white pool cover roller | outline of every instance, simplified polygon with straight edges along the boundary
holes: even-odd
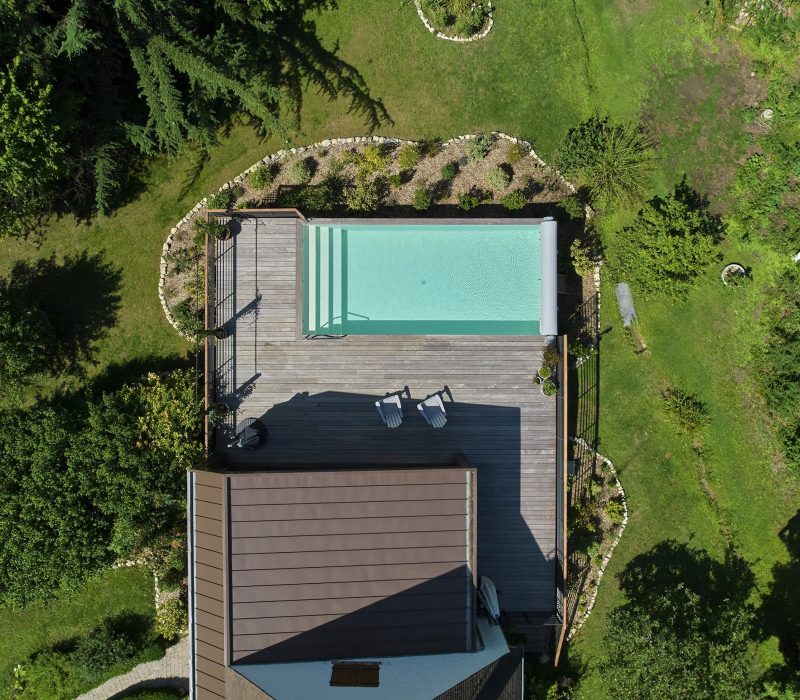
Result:
[[[557,222],[551,218],[543,220],[540,226],[540,260],[541,270],[540,323],[540,335],[553,336],[558,335],[557,320]]]

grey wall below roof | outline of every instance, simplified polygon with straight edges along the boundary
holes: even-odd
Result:
[[[426,469],[286,472],[230,475],[231,662],[255,663],[466,651],[472,646],[472,616],[473,572],[470,564],[472,540],[471,469],[462,467]],[[444,514],[450,515],[447,528],[429,518]]]

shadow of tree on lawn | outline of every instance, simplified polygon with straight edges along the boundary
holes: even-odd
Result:
[[[120,301],[121,271],[103,258],[101,253],[93,255],[84,252],[76,255],[70,255],[59,261],[53,256],[32,262],[20,261],[14,265],[8,277],[8,292],[25,305],[38,307],[43,313],[52,329],[53,345],[49,350],[50,355],[48,372],[55,375],[69,373],[81,376],[85,373],[84,363],[94,363],[95,344],[106,335],[108,329],[116,324]]]

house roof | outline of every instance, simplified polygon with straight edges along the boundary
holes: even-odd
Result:
[[[192,627],[195,652],[195,680],[199,697],[225,697],[225,666],[243,669],[249,665],[337,659],[471,652],[475,645],[475,472],[465,461],[454,467],[305,470],[299,469],[240,474],[197,471],[190,474],[193,614]]]

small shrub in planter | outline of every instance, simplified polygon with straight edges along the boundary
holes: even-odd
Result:
[[[420,183],[415,188],[413,196],[412,205],[416,210],[421,211],[429,209],[432,204],[432,198],[431,193],[428,187],[425,183]]]
[[[388,176],[387,180],[390,186],[394,188],[398,188],[402,186],[402,178],[400,174],[392,174]]]
[[[556,346],[552,343],[545,346],[543,350],[542,360],[542,364],[551,367],[557,366],[561,360],[561,356]]]
[[[221,425],[230,411],[228,405],[223,402],[215,402],[209,406],[207,413],[208,420],[210,427],[217,427]]]
[[[440,174],[442,181],[449,182],[455,178],[459,171],[459,167],[457,161],[453,161],[444,165],[441,169]]]
[[[594,262],[591,248],[587,246],[580,240],[576,238],[570,246],[570,255],[575,272],[582,277],[587,276],[592,273],[594,266]]]
[[[458,36],[467,37],[474,35],[479,31],[483,23],[483,15],[478,9],[474,9],[458,16],[455,22],[454,31]]]
[[[166,640],[170,641],[176,638],[187,629],[188,623],[188,616],[186,606],[183,602],[180,597],[172,597],[163,602],[159,607],[156,613],[156,619],[154,628],[157,634]]]
[[[479,198],[475,195],[471,193],[464,193],[459,196],[458,201],[458,206],[462,209],[466,211],[472,210],[477,207],[480,203]]]
[[[189,336],[196,337],[204,330],[203,322],[189,300],[185,299],[172,307],[171,312],[179,331]]]
[[[187,271],[192,268],[196,260],[195,254],[190,249],[183,249],[175,252],[171,251],[164,254],[164,260],[173,273],[180,274]]]
[[[349,210],[360,212],[372,212],[376,210],[380,204],[381,197],[380,194],[381,188],[378,180],[370,180],[364,177],[357,177],[353,185],[347,188],[344,193],[345,203]]]
[[[543,382],[542,387],[542,391],[545,396],[555,396],[557,392],[557,388],[555,384],[552,380],[548,379]]]
[[[234,199],[235,195],[234,191],[231,188],[227,187],[207,197],[207,207],[210,209],[228,209],[231,205]]]
[[[260,190],[268,189],[272,184],[274,178],[270,166],[266,165],[262,165],[258,167],[247,176],[248,182],[252,188]]]
[[[486,135],[480,135],[475,138],[468,140],[465,147],[467,158],[471,161],[479,161],[485,158],[491,149],[493,141],[491,137]]]
[[[497,166],[489,170],[487,177],[488,184],[496,189],[503,189],[507,188],[511,181],[511,176],[507,170],[501,166]]]
[[[624,517],[624,508],[622,502],[617,499],[610,499],[606,506],[605,512],[611,522],[616,525],[620,525],[623,521]]]
[[[409,170],[415,167],[418,163],[420,159],[420,152],[418,146],[414,144],[409,144],[402,147],[399,151],[397,159],[398,167],[402,170]]]
[[[312,172],[309,163],[305,160],[300,160],[292,164],[289,169],[288,176],[291,184],[298,185],[308,184],[312,177]]]
[[[523,209],[527,202],[524,192],[521,190],[515,190],[502,197],[500,201],[505,208],[511,211]]]
[[[514,165],[525,157],[528,153],[524,146],[519,141],[510,143],[506,152],[506,160],[510,165]]]
[[[354,157],[358,172],[357,176],[366,176],[385,172],[390,162],[390,158],[384,154],[384,150],[378,146],[374,145],[368,145],[361,154]]]
[[[550,379],[552,373],[551,366],[543,365],[538,371],[538,375],[542,380],[546,380]]]

